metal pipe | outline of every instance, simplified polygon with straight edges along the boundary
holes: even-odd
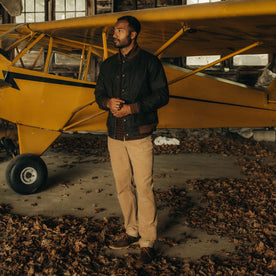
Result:
[[[45,36],[45,34],[41,34],[31,43],[30,43],[28,47],[27,47],[16,56],[12,62],[11,65],[14,65],[24,54],[36,44]]]
[[[172,37],[162,46],[153,54],[157,56],[160,58],[161,54],[170,46],[182,35],[187,31],[191,29],[188,27],[184,27],[182,28]]]
[[[33,70],[36,64],[39,59],[40,56],[44,49],[44,47],[41,47],[41,48],[33,64],[31,69]]]
[[[44,73],[47,73],[50,61],[50,60],[52,53],[53,41],[53,37],[50,37],[49,40],[48,52],[47,55],[44,69]]]
[[[103,60],[107,59],[108,58],[108,54],[107,41],[107,35],[106,31],[104,31],[102,32],[103,48],[104,52],[103,56]]]
[[[75,125],[79,125],[83,123],[99,116],[107,112],[108,111],[103,111],[101,112],[100,112],[97,114],[91,116],[79,121],[67,126],[62,129],[62,131],[65,131],[71,128],[77,126]]]
[[[88,73],[90,62],[92,50],[92,47],[89,47],[86,62],[86,67],[84,73],[84,78],[83,78],[86,82]]]
[[[83,67],[85,56],[85,48],[86,48],[84,44],[82,51],[81,58],[81,60],[79,68],[79,72],[78,79],[80,80],[81,79],[81,75]]]

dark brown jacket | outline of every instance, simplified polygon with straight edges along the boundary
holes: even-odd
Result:
[[[121,98],[126,104],[130,104],[132,113],[123,118],[124,129],[126,138],[133,137],[145,134],[151,134],[156,127],[158,123],[157,109],[167,104],[169,100],[169,92],[166,77],[161,63],[157,57],[139,48],[135,55],[126,59],[121,58],[121,54],[116,54],[106,60],[102,63],[95,91],[96,101],[101,109],[109,110],[105,105],[107,98]],[[110,111],[107,120],[108,135],[112,138],[116,139],[116,119]]]

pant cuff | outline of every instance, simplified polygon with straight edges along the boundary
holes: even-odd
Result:
[[[140,247],[149,247],[153,248],[155,241],[144,241],[140,239],[139,243]]]
[[[134,237],[138,237],[138,234],[135,230],[129,229],[127,230],[126,231],[127,235]]]

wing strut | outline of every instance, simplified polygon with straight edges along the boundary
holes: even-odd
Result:
[[[39,41],[45,36],[45,34],[41,34],[31,43],[30,43],[28,47],[27,47],[18,54],[13,60],[11,64],[12,65],[14,65],[26,52],[30,49]]]
[[[84,73],[84,79],[86,82],[88,73],[90,62],[92,50],[92,47],[90,46],[88,50],[87,59],[86,67]]]
[[[193,71],[182,76],[180,76],[168,82],[169,86],[170,85],[186,78],[197,73],[198,72],[202,71],[208,68],[213,66],[214,65],[230,58],[234,56],[242,53],[248,50],[258,46],[262,44],[262,42],[256,42],[246,47],[232,53],[226,56],[211,63],[197,69]]]
[[[161,58],[163,52],[171,45],[182,35],[189,30],[190,30],[190,27],[185,27],[185,26],[183,27],[172,37],[162,46],[153,54],[159,57],[157,58]]]
[[[105,111],[101,111],[96,114],[92,115],[74,123],[70,124],[68,124],[75,115],[79,112],[83,110],[87,107],[97,102],[93,101],[83,106],[76,109],[72,114],[68,121],[65,125],[60,131],[66,131],[74,127],[83,123],[99,116],[105,113],[107,112]]]
[[[49,66],[51,57],[52,55],[53,41],[53,37],[50,37],[49,40],[48,51],[45,63],[44,69],[44,73],[47,73],[48,71]]]
[[[103,47],[104,52],[103,59],[104,60],[108,58],[108,54],[107,41],[107,33],[105,29],[102,33]]]

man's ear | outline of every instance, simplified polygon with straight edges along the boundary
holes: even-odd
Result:
[[[137,36],[137,32],[133,31],[131,33],[131,39],[135,39]]]

